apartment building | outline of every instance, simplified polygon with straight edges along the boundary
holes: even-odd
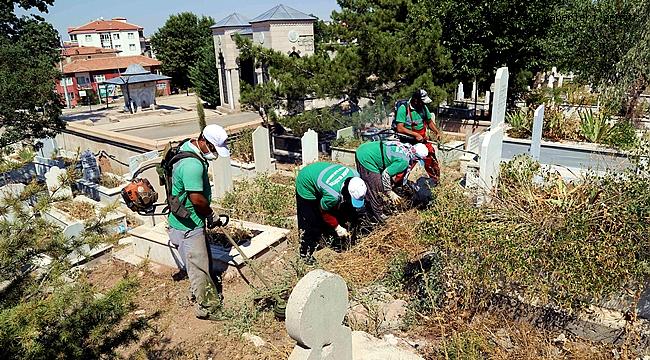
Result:
[[[143,27],[134,24],[128,23],[126,18],[120,17],[109,20],[105,20],[101,18],[80,26],[68,28],[68,32],[70,40],[67,44],[78,47],[94,47],[119,51],[118,56],[129,56],[142,55],[146,49]]]

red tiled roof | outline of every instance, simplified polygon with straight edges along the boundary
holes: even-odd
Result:
[[[144,29],[140,26],[128,23],[122,21],[108,20],[96,20],[75,28],[68,28],[68,34],[88,33],[108,31],[125,30],[139,30]]]
[[[67,74],[83,72],[119,69],[127,68],[129,65],[137,63],[145,67],[154,66],[160,66],[160,61],[141,55],[137,55],[135,56],[122,56],[105,58],[89,59],[81,59],[75,60],[63,66],[63,73]]]
[[[63,49],[62,54],[63,56],[86,55],[90,55],[100,53],[115,53],[121,50],[110,49],[88,46],[81,46],[79,47],[72,47]]]

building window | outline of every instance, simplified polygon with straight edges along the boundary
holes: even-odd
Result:
[[[70,40],[73,41],[77,41],[77,36],[76,34],[72,34],[71,36],[70,34]]]
[[[94,75],[94,80],[97,84],[98,83],[102,82],[106,80],[104,74],[100,74],[102,75]]]
[[[89,78],[87,77],[76,77],[77,83],[79,85],[87,85],[89,82]]]
[[[114,40],[118,40],[120,39],[120,35],[118,33],[114,33],[116,34],[113,34],[113,38]]]
[[[136,51],[136,45],[134,44],[129,44],[129,51]]]
[[[117,50],[121,49],[121,45],[117,44],[119,45],[114,45],[114,49],[119,49]]]
[[[65,86],[68,86],[73,85],[73,81],[72,78],[67,77],[69,78],[64,78],[61,80],[61,84],[65,84]]]
[[[85,35],[85,41],[87,42],[91,42],[92,40],[92,35]]]
[[[135,39],[134,33],[130,32],[129,34],[128,32],[128,39]]]
[[[102,33],[101,35],[100,33],[100,38],[102,41],[106,40],[110,40],[110,33]]]

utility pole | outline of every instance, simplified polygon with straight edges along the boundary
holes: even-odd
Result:
[[[70,104],[68,96],[67,87],[67,79],[63,73],[63,66],[62,62],[63,58],[63,53],[65,50],[63,46],[62,39],[59,37],[60,42],[61,46],[61,51],[59,65],[60,63],[60,70],[62,74],[62,79],[61,84],[64,90],[66,106],[67,109],[70,109]]]

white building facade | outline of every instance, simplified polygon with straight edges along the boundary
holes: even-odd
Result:
[[[113,49],[119,51],[118,56],[126,56],[143,55],[145,47],[145,38],[143,32],[143,27],[128,23],[126,18],[114,18],[110,20],[99,19],[75,28],[69,28],[68,32],[71,44],[84,47],[92,46],[107,49]]]
[[[314,33],[313,26],[316,18],[284,5],[279,5],[251,20],[237,13],[232,14],[218,22],[212,27],[219,78],[221,106],[225,111],[240,111],[240,104],[241,82],[246,83],[252,86],[269,81],[265,69],[255,66],[253,60],[241,61],[235,39],[236,34],[250,38],[255,44],[284,53],[288,56],[308,56],[314,54]]]

